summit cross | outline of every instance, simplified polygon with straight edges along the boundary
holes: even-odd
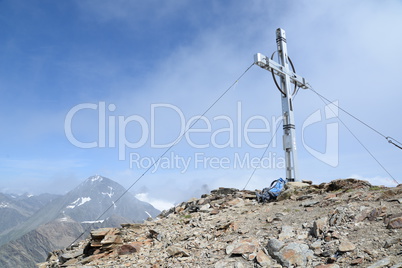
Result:
[[[288,182],[297,181],[299,176],[298,171],[298,165],[296,141],[294,113],[292,100],[296,93],[298,88],[308,89],[309,87],[308,82],[302,77],[296,74],[293,64],[288,55],[287,48],[286,35],[284,30],[279,27],[276,31],[276,35],[277,51],[273,54],[270,58],[260,53],[254,54],[254,63],[260,67],[271,72],[275,83],[281,94],[282,106],[283,128],[284,132],[283,137],[283,148],[285,152],[286,174],[286,178]],[[278,62],[274,62],[273,58],[276,52],[278,55]],[[280,81],[279,85],[275,77],[279,75]],[[292,83],[294,86],[290,87]]]

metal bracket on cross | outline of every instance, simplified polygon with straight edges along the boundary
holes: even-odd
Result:
[[[282,94],[282,111],[284,135],[283,136],[283,148],[285,152],[286,172],[286,177],[287,181],[296,181],[298,178],[298,164],[296,144],[295,125],[292,100],[296,90],[291,93],[290,84],[293,83],[296,89],[298,87],[305,89],[309,88],[309,85],[306,79],[296,74],[294,67],[288,56],[287,51],[286,35],[284,29],[278,28],[276,32],[277,51],[279,63],[275,62],[272,58],[274,57],[269,58],[260,53],[254,54],[254,63],[262,68],[271,72],[273,76],[275,83]],[[276,82],[275,75],[280,77],[280,85]],[[291,64],[292,70],[288,69]]]
[[[268,57],[260,53],[256,53],[254,56],[254,63],[260,67],[267,70],[271,72],[275,75],[282,76],[289,76],[290,78],[291,83],[295,84],[296,86],[304,89],[308,89],[309,87],[307,80],[299,75],[288,69],[284,69],[284,67]]]

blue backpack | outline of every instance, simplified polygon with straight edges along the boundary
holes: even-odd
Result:
[[[274,180],[269,188],[264,188],[261,193],[256,193],[256,197],[258,202],[263,202],[261,203],[267,202],[270,200],[275,200],[283,190],[285,186],[286,182],[286,181],[281,178],[277,179],[279,180]]]

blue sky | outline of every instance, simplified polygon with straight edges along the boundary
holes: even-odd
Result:
[[[99,174],[115,180],[127,187],[143,173],[146,162],[156,158],[166,150],[152,145],[151,132],[156,144],[166,144],[174,140],[192,117],[199,115],[250,66],[257,51],[269,56],[275,49],[275,31],[279,26],[287,31],[289,53],[299,74],[303,76],[322,94],[386,135],[402,140],[400,121],[401,86],[398,80],[402,66],[402,36],[400,32],[402,5],[401,1],[248,1],[88,1],[13,1],[0,2],[0,184],[2,192],[49,192],[64,193],[89,176]],[[165,165],[174,164],[174,158],[188,160],[190,164],[186,170],[181,166],[159,168],[146,175],[132,188],[136,192],[147,192],[150,199],[160,199],[175,202],[208,185],[210,189],[222,186],[243,188],[253,168],[234,166],[235,158],[259,157],[264,150],[246,143],[246,137],[254,144],[267,144],[273,133],[252,133],[245,137],[244,130],[247,120],[256,116],[260,118],[249,122],[249,128],[263,128],[265,117],[271,130],[280,115],[280,96],[268,72],[254,66],[194,128],[206,130],[210,122],[210,131],[197,130],[171,150]],[[337,122],[334,118],[324,119],[301,130],[304,122],[318,111],[325,117],[325,105],[310,91],[300,90],[295,101],[298,146],[301,178],[320,182],[353,176],[366,179],[375,184],[395,185],[388,175],[339,123],[335,140],[327,141],[326,127]],[[402,181],[399,166],[402,151],[390,145],[381,137],[340,112],[343,120],[396,179]],[[286,175],[280,164],[282,159],[281,128],[272,148],[268,149],[266,161],[277,162],[275,167],[258,169],[247,188],[264,188],[271,180]],[[328,143],[336,146],[336,167],[315,158],[306,146],[324,154]],[[85,143],[98,142],[94,148],[77,148],[66,135],[66,128],[70,129],[75,139]],[[216,168],[208,159],[215,158],[230,162],[222,168]],[[119,147],[122,141],[140,144],[142,137],[145,142],[136,148]],[[74,107],[86,107],[73,114],[70,125],[66,126],[66,119]],[[224,118],[233,120],[233,132],[226,131],[230,125]],[[204,162],[195,167],[195,157],[201,157]],[[99,115],[103,103],[106,111]],[[207,148],[195,148],[202,143]],[[140,121],[149,128],[147,133]],[[101,146],[102,136],[106,143]],[[227,143],[233,137],[233,143]]]

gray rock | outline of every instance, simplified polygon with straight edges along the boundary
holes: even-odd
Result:
[[[63,254],[59,257],[60,261],[61,262],[63,263],[71,259],[73,259],[83,254],[83,249],[76,249],[78,250],[70,251],[68,252]]]
[[[300,201],[313,198],[313,196],[311,195],[302,195],[304,196],[300,196],[295,199],[298,201]]]
[[[177,256],[189,257],[189,254],[183,249],[179,247],[175,246],[172,246],[168,247],[166,251],[170,257]]]
[[[282,226],[281,233],[279,235],[279,240],[284,240],[294,237],[295,235],[293,227],[289,226]]]
[[[384,248],[388,248],[393,246],[393,245],[397,243],[402,239],[398,238],[389,238],[391,239],[387,239],[384,245]]]
[[[310,201],[306,201],[301,204],[303,207],[311,207],[319,203],[319,201],[312,200]]]
[[[227,255],[231,255],[236,246],[236,244],[232,243],[233,244],[229,244],[226,248],[226,253]]]
[[[241,255],[248,254],[252,253],[256,251],[258,246],[258,241],[254,239],[244,239],[237,242],[232,243],[226,247],[226,254],[231,255]]]
[[[366,268],[381,268],[386,266],[390,264],[391,262],[390,258],[388,257],[386,258],[385,258],[381,260],[376,262],[368,267]]]
[[[221,260],[217,262],[216,262],[214,266],[216,268],[221,268],[234,267],[229,265],[232,263],[226,260]]]
[[[342,241],[339,246],[338,250],[341,252],[347,252],[352,251],[356,249],[356,246],[352,243],[348,241]]]
[[[321,248],[322,242],[321,240],[318,240],[316,241],[310,245],[310,248],[316,250],[314,249],[318,249]]]
[[[236,268],[246,268],[246,267],[243,263],[239,262],[235,262],[233,267]]]
[[[211,207],[209,203],[208,203],[204,205],[202,205],[199,209],[199,211],[203,212],[207,212],[211,210],[210,207]]]
[[[164,236],[160,233],[152,229],[150,229],[149,232],[150,232],[150,236],[155,239],[159,241],[162,241],[163,237]]]
[[[268,252],[271,256],[272,257],[274,257],[277,252],[284,246],[284,243],[282,241],[272,238],[270,239],[269,239],[268,243],[266,247],[266,248]]]
[[[286,267],[290,267],[292,265],[297,265],[303,267],[307,267],[307,265],[308,259],[312,258],[314,254],[313,251],[309,250],[309,249],[308,245],[300,243],[291,243],[283,247],[277,254],[277,259],[282,265]]]
[[[239,261],[235,262],[231,260],[221,260],[217,262],[216,262],[214,266],[216,268],[230,268],[228,267],[235,268],[244,268],[248,267],[246,266],[241,262]]]
[[[228,188],[220,187],[219,189],[213,190],[212,189],[211,194],[223,195],[227,195],[236,193],[236,192],[240,190],[233,188]]]
[[[321,236],[323,233],[327,223],[327,217],[323,217],[325,218],[321,218],[315,221],[314,220],[312,231],[313,236],[317,238]]]
[[[402,216],[394,218],[392,218],[389,222],[387,228],[392,229],[397,229],[402,228]]]
[[[263,267],[271,267],[271,261],[270,257],[266,255],[263,251],[259,251],[256,256],[256,261]]]
[[[284,243],[276,239],[269,239],[267,246],[268,253],[282,265],[286,267],[293,265],[298,265],[302,267],[306,267],[308,259],[313,258],[313,251],[309,250],[308,245],[300,243],[289,243],[288,245],[284,245]]]

